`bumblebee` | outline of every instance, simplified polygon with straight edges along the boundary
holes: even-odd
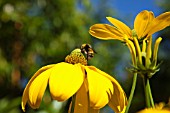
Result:
[[[82,44],[80,48],[82,53],[86,55],[86,59],[89,60],[95,56],[93,55],[97,52],[95,52],[90,44]]]

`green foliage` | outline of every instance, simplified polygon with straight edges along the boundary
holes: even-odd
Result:
[[[67,54],[70,54],[71,51],[83,43],[90,43],[94,42],[92,45],[96,48],[95,50],[100,52],[91,64],[95,65],[96,67],[100,67],[104,70],[110,69],[112,73],[115,64],[106,65],[110,60],[112,52],[108,51],[106,46],[113,45],[109,42],[107,45],[92,39],[88,32],[89,27],[93,24],[102,20],[107,15],[113,14],[113,12],[109,7],[107,3],[103,0],[97,4],[97,7],[100,6],[100,9],[103,13],[98,12],[98,8],[94,7],[92,3],[88,0],[50,0],[37,0],[33,1],[21,0],[2,0],[0,3],[0,87],[1,91],[0,96],[0,106],[3,107],[0,112],[9,112],[17,113],[21,112],[20,101],[24,87],[33,74],[42,66],[45,65],[64,61]],[[51,113],[57,110],[52,106],[54,105],[47,103],[44,99],[38,111]],[[101,59],[108,56],[110,56],[106,61],[98,62]],[[29,106],[26,112],[36,112],[35,110],[31,110]],[[68,104],[62,106],[63,110],[66,106],[68,110]],[[60,112],[66,112],[65,110],[63,111],[57,111]],[[47,97],[50,97],[49,93]]]
[[[0,0],[0,91],[0,112],[13,113],[22,113],[20,105],[23,90],[28,81],[35,72],[41,67],[45,65],[64,61],[65,57],[74,49],[84,43],[91,43],[97,53],[92,60],[88,61],[90,65],[93,65],[117,78],[119,80],[126,79],[126,82],[120,81],[128,96],[131,83],[132,76],[124,69],[131,66],[130,62],[131,60],[127,47],[122,45],[119,41],[104,41],[93,38],[89,35],[88,30],[90,26],[96,23],[105,23],[105,16],[112,16],[116,17],[113,9],[108,1],[104,0],[100,0],[99,2],[93,3],[89,0],[19,0]],[[164,92],[162,86],[169,85],[166,81],[169,77],[169,70],[165,70],[169,65],[169,56],[165,62],[166,65],[161,66],[160,74],[159,77],[155,76],[151,82],[151,86],[154,82],[153,95],[157,101],[162,101],[161,98],[166,100],[167,94],[165,93],[161,95],[160,93]],[[59,105],[56,101],[51,101],[50,94],[46,91],[39,110],[31,110],[29,106],[25,108],[28,113],[38,112],[45,113],[63,113],[67,112],[68,106],[67,102]],[[132,112],[138,110],[143,104],[142,96],[139,96],[134,99],[132,103]],[[141,89],[142,86],[138,85],[136,92],[136,95],[142,95]],[[170,37],[168,30],[163,36]],[[55,108],[60,105],[61,109]],[[164,6],[168,5],[168,0]],[[166,84],[160,85],[160,82]],[[155,91],[159,88],[159,92]],[[169,51],[164,51],[169,54]],[[166,74],[162,72],[166,71]]]

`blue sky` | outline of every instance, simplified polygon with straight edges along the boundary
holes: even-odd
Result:
[[[113,10],[118,14],[114,15],[109,15],[107,16],[111,16],[120,20],[124,22],[129,26],[129,25],[132,26],[135,18],[137,14],[143,10],[147,10],[151,11],[156,15],[154,16],[158,16],[161,12],[161,9],[158,4],[159,2],[160,4],[161,0],[106,0],[107,4],[109,4],[110,7],[114,9]],[[97,4],[99,3],[99,0],[91,0],[92,3]],[[97,5],[99,9],[101,8]]]
[[[118,12],[119,12],[119,15],[115,15],[118,17],[114,17],[118,19],[119,19],[129,26],[129,24],[132,28],[133,26],[134,20],[137,14],[143,10],[148,10],[153,12],[155,16],[158,16],[161,12],[162,14],[162,11],[159,5],[161,2],[161,0],[110,0],[110,2],[114,2],[110,5]],[[157,35],[155,34],[152,36],[154,37]],[[130,19],[128,21],[128,15]],[[127,19],[124,19],[125,18]]]
[[[161,10],[158,5],[158,2],[161,2],[157,0],[109,0],[114,2],[113,3],[112,6],[119,11],[121,11],[119,12],[126,15],[127,14],[131,14],[135,15],[139,12],[146,9],[146,10],[150,10],[154,12],[155,15],[158,15],[161,11]]]
[[[134,20],[137,14],[143,10],[147,10],[151,11],[156,15],[154,16],[158,16],[161,12],[161,9],[158,4],[159,3],[162,1],[154,0],[110,0],[111,3],[112,1],[111,6],[112,7],[120,14],[115,18],[123,20],[121,19],[124,19],[124,20],[124,21],[127,25],[131,25],[131,27],[132,27]],[[127,19],[128,18],[129,16],[129,19]],[[124,18],[127,18],[125,19]]]

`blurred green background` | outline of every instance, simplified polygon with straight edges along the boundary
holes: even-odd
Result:
[[[133,75],[125,69],[131,66],[131,60],[129,50],[118,41],[104,41],[93,38],[89,35],[88,30],[90,26],[96,23],[108,23],[105,17],[110,16],[123,20],[125,23],[133,28],[133,21],[136,14],[140,12],[136,10],[130,11],[136,6],[141,11],[145,9],[152,10],[151,6],[147,4],[148,0],[138,1],[138,6],[125,3],[118,5],[116,0],[50,0],[1,0],[0,3],[0,113],[23,113],[20,106],[22,93],[28,81],[35,72],[41,67],[45,65],[64,61],[65,56],[71,52],[75,47],[80,47],[82,43],[88,43],[92,45],[97,53],[93,59],[88,63],[108,73],[117,79],[124,89],[128,98],[130,90]],[[170,28],[167,28],[153,36],[157,37],[159,36],[163,37],[159,52],[159,61],[163,61],[161,69],[151,80],[151,86],[153,94],[153,97],[156,103],[163,101],[167,103],[170,96],[170,53]],[[28,113],[67,113],[69,102],[64,102],[60,103],[51,99],[50,95],[47,89],[40,107],[38,110],[34,110],[27,106],[25,111]],[[144,108],[145,104],[143,94],[143,88],[141,79],[139,76],[134,98],[130,109],[130,113],[134,113],[139,110]],[[157,15],[163,12],[170,10],[170,4],[168,0],[158,1],[150,0],[150,3],[153,3],[158,8],[156,13]],[[102,113],[114,113],[108,106],[101,110]],[[125,8],[130,8],[129,12],[127,14]],[[143,7],[140,6],[140,2],[144,3]],[[114,7],[115,4],[118,7]]]

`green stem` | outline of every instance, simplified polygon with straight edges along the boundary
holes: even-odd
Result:
[[[149,79],[147,79],[147,84],[146,85],[148,92],[151,104],[151,105],[154,109],[154,103],[151,90],[150,86]]]
[[[134,73],[133,81],[131,90],[130,95],[128,101],[128,102],[125,113],[128,113],[130,107],[133,97],[136,85],[137,79],[137,73]]]
[[[143,82],[145,95],[146,106],[149,108],[151,107],[150,103],[150,99],[147,85],[145,76],[144,75]]]

